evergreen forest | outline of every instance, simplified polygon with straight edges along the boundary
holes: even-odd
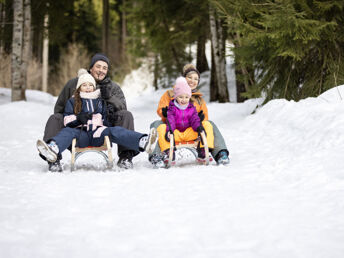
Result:
[[[344,0],[161,0],[0,0],[0,87],[12,88],[12,101],[25,100],[25,89],[39,89],[57,96],[67,80],[75,77],[75,67],[87,67],[92,55],[98,52],[104,53],[110,58],[111,64],[110,76],[120,84],[126,74],[140,66],[143,60],[150,60],[151,71],[154,75],[154,88],[171,87],[169,83],[158,83],[163,78],[174,78],[180,74],[184,65],[193,61],[201,73],[210,70],[211,78],[210,87],[211,101],[229,102],[226,73],[226,56],[233,55],[238,103],[250,98],[264,97],[266,102],[272,99],[283,98],[296,101],[308,97],[316,96],[333,87],[344,83]],[[206,59],[206,44],[211,44],[211,60]],[[196,50],[196,62],[191,52],[191,48]]]

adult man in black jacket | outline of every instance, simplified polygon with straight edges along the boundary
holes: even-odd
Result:
[[[127,109],[125,97],[120,87],[108,77],[109,64],[109,60],[105,55],[98,53],[93,56],[90,63],[89,72],[95,79],[97,84],[97,88],[100,88],[101,96],[105,101],[107,109],[107,121],[113,125],[111,126],[121,126],[130,130],[134,130],[134,122],[132,114]],[[71,98],[75,90],[78,79],[77,77],[68,81],[62,90],[58,98],[54,108],[54,114],[49,117],[45,128],[43,140],[47,142],[53,137],[64,127],[63,118],[64,109],[68,99]],[[118,166],[122,168],[133,168],[132,159],[136,154],[133,150],[129,150],[122,146],[118,146],[118,155],[119,157]],[[54,171],[62,171],[60,163],[60,158],[54,163],[49,163],[49,170]]]

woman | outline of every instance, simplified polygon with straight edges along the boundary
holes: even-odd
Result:
[[[211,153],[218,165],[229,165],[229,160],[228,155],[229,153],[224,139],[222,135],[217,127],[213,122],[208,120],[208,111],[205,100],[202,98],[202,94],[198,88],[200,78],[200,74],[194,65],[188,64],[183,67],[183,75],[188,83],[192,91],[192,95],[191,99],[196,108],[201,120],[207,121],[207,119],[213,128],[214,138],[214,147],[211,151]],[[166,91],[162,96],[159,102],[157,113],[161,118],[161,120],[154,121],[150,126],[152,128],[158,128],[159,125],[166,122],[167,110],[169,103],[174,97],[173,89]],[[162,167],[164,166],[159,145],[156,145],[155,149],[151,155],[149,155],[149,159],[152,164],[157,167]]]

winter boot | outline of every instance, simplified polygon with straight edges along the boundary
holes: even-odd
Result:
[[[58,157],[56,161],[52,163],[53,162],[48,162],[49,168],[48,167],[49,171],[54,172],[61,172],[63,171],[60,161],[62,157],[60,156],[62,155],[58,155]]]
[[[161,168],[165,167],[164,159],[164,155],[163,155],[159,153],[160,154],[153,154],[150,158],[149,160],[153,166],[153,168]]]
[[[220,165],[228,165],[230,162],[228,155],[228,151],[226,150],[222,150],[217,154],[215,159],[217,164]]]
[[[169,159],[170,150],[168,149],[162,152],[163,156],[163,161],[166,167],[168,165]],[[175,151],[173,151],[173,155],[171,165],[175,165],[176,164],[175,159]]]
[[[139,144],[140,149],[150,154],[153,152],[155,147],[157,143],[158,137],[157,131],[155,128],[151,128],[150,130],[150,134],[148,136],[146,135],[142,137],[141,138]]]
[[[206,162],[205,157],[206,159],[205,153],[205,149],[200,147],[198,147],[197,150],[198,155],[197,160],[198,163],[204,164]],[[209,158],[209,162],[213,161],[213,159],[210,155]]]
[[[133,164],[132,160],[134,156],[133,151],[129,150],[127,150],[122,152],[121,151],[119,158],[118,163],[117,161],[117,166],[123,169],[133,169]]]
[[[59,154],[59,149],[55,141],[50,141],[48,144],[41,140],[38,140],[36,144],[38,150],[41,155],[49,162],[53,163],[57,160],[58,152]]]

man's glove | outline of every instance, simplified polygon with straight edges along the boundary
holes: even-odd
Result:
[[[87,124],[87,121],[92,118],[92,114],[86,113],[80,113],[75,117],[77,117],[77,121],[78,121],[82,124]]]
[[[105,85],[103,85],[100,87],[101,97],[102,99],[106,100],[110,98],[111,97],[110,94],[110,89],[109,91]]]
[[[112,104],[108,103],[107,103],[106,107],[107,109],[107,113],[110,114],[114,114],[117,110],[116,109]]]
[[[201,122],[204,120],[205,116],[203,112],[203,110],[201,110],[198,114],[199,117]]]
[[[162,114],[166,119],[167,117],[168,106],[164,107],[162,109]]]

